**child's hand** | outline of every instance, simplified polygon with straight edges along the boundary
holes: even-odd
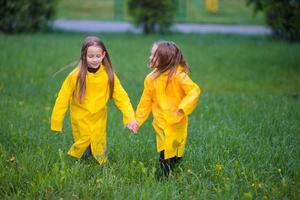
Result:
[[[176,114],[179,115],[184,115],[184,111],[182,109],[178,109],[177,111],[176,109]]]
[[[128,123],[125,127],[129,129],[132,133],[136,134],[138,130],[139,127],[138,126],[137,122],[135,121]]]
[[[181,121],[184,116],[185,115],[183,110],[181,109],[177,109],[174,114],[176,115],[172,118],[172,122],[174,123],[177,123]]]
[[[136,134],[138,130],[139,126],[138,128],[138,123],[135,121],[128,123],[125,127],[129,129],[133,134]]]

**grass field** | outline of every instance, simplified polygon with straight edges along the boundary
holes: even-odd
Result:
[[[256,16],[254,16],[251,8],[246,6],[246,0],[219,0],[219,13],[210,13],[206,11],[205,4],[205,0],[186,0],[186,4],[182,3],[176,17],[176,21],[185,22],[213,23],[230,24],[263,24],[264,22],[263,16],[260,13]],[[79,0],[60,0],[58,6],[57,18],[74,19],[81,19],[104,20],[131,20],[128,14],[126,4],[126,0],[122,1],[123,0],[90,0],[83,3]],[[179,1],[184,2],[183,0]],[[117,2],[116,4],[113,2]]]
[[[73,141],[68,116],[65,120],[64,133],[60,135],[54,135],[49,129],[49,120],[57,91],[66,75],[70,72],[71,67],[53,77],[53,74],[79,57],[81,42],[86,35],[75,33],[53,33],[51,34],[0,36],[0,134],[0,199],[178,199],[300,199],[300,193],[300,77],[300,46],[277,42],[263,37],[248,37],[224,35],[167,35],[163,36],[121,35],[100,35],[106,44],[116,70],[135,107],[141,94],[144,76],[150,71],[146,68],[151,44],[158,39],[174,40],[182,49],[192,69],[192,78],[203,90],[198,107],[190,118],[189,133],[183,166],[166,181],[156,181],[154,175],[158,165],[158,156],[155,150],[155,141],[150,118],[135,137],[122,128],[121,115],[111,101],[109,106],[108,127],[108,143],[109,163],[101,167],[92,159],[86,161],[70,158],[66,153]]]

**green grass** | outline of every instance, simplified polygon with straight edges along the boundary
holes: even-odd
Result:
[[[214,14],[206,11],[205,4],[205,0],[186,0],[186,11],[182,6],[179,10],[176,17],[176,21],[185,22],[208,23],[235,24],[264,24],[263,14],[258,13],[257,17],[253,15],[252,8],[246,6],[246,0],[219,0],[219,12]],[[91,0],[83,2],[79,0],[61,0],[58,5],[57,14],[57,18],[74,19],[81,19],[104,20],[132,20],[128,14],[126,4],[124,0],[123,4],[117,4],[120,5],[115,7],[114,0]],[[116,13],[115,9],[119,10]],[[123,2],[120,0],[116,2]],[[119,12],[121,10],[123,14]]]
[[[158,39],[174,40],[182,49],[191,67],[193,80],[198,83],[203,90],[198,107],[190,117],[189,132],[183,166],[166,181],[156,181],[154,177],[155,171],[158,166],[158,156],[155,150],[155,141],[150,118],[135,137],[122,128],[121,115],[111,101],[109,105],[108,128],[108,143],[109,163],[101,167],[91,159],[87,161],[77,160],[67,156],[67,151],[72,143],[72,137],[68,116],[65,120],[64,133],[60,135],[54,135],[49,129],[49,120],[56,95],[65,76],[70,72],[71,67],[53,77],[53,74],[72,61],[79,57],[81,43],[85,35],[77,33],[53,33],[51,34],[0,36],[0,126],[0,199],[7,199],[159,199],[300,199],[300,148],[299,144],[300,136],[300,56],[300,45],[275,42],[265,37],[248,37],[224,35],[176,35],[154,36],[106,34],[101,35],[108,49],[115,68],[135,107],[140,97],[143,85],[143,79],[149,71],[146,67],[151,44]]]
[[[91,0],[83,2],[79,0],[62,0],[58,2],[57,14],[59,18],[74,19],[93,19],[110,20],[114,19],[114,1],[112,0]]]

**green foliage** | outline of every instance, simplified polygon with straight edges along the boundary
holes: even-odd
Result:
[[[264,24],[263,14],[260,13],[254,17],[250,8],[246,6],[245,2],[241,0],[237,1],[233,1],[223,0],[219,1],[220,11],[216,14],[212,14],[208,12],[205,7],[205,0],[173,0],[176,2],[181,1],[181,3],[185,3],[186,6],[179,8],[178,6],[177,12],[175,16],[175,21],[198,23],[207,23],[230,24]],[[133,19],[129,16],[128,12],[126,0],[116,0],[119,2],[124,2],[117,5],[115,4],[115,0],[90,0],[82,2],[82,0],[60,0],[58,4],[57,11],[57,17],[67,19],[96,20],[107,20],[111,21],[116,20],[121,20],[130,21]],[[185,7],[187,11],[182,11]]]
[[[48,28],[49,22],[53,17],[55,13],[55,7],[58,0],[1,0],[0,11],[0,31],[7,33],[30,32],[36,32],[41,30],[45,30]]]
[[[247,0],[247,4],[253,6],[254,12],[258,12],[261,11],[265,12],[266,21],[269,26],[273,29],[274,35],[277,39],[278,38],[293,42],[296,41],[300,41],[300,0]]]
[[[144,33],[149,34],[147,33],[160,32],[166,32],[172,23],[173,23],[174,17],[176,10],[177,1],[171,0],[163,0],[165,1],[157,0],[128,0],[128,5],[129,13],[134,19],[135,23],[143,28]]]

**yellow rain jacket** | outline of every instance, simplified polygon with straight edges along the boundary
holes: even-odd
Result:
[[[171,158],[175,156],[179,157],[183,156],[187,136],[188,116],[196,107],[200,93],[200,89],[189,77],[183,70],[182,66],[178,66],[175,74],[166,87],[168,76],[168,72],[160,75],[156,78],[155,70],[146,77],[144,81],[144,90],[136,111],[136,119],[140,127],[148,117],[152,110],[153,115],[153,126],[156,133],[157,151],[159,152],[164,150],[165,159]],[[175,111],[181,108],[184,112],[184,114],[177,115]]]
[[[73,97],[74,89],[75,91],[77,76],[79,71],[78,67],[72,71],[65,80],[61,88],[55,103],[51,119],[51,130],[56,131],[62,131],[63,122],[65,114],[70,105],[70,117],[74,140],[75,142],[67,153],[70,155],[77,158],[81,158],[88,146],[91,145],[92,154],[97,161],[101,164],[106,162],[106,133],[107,111],[107,102],[109,99],[109,90],[108,77],[103,65],[101,65],[99,70],[95,73],[87,72],[86,79],[86,91],[84,101],[80,104],[78,98]],[[134,112],[128,96],[126,92],[123,88],[118,78],[115,73],[114,80],[114,86],[113,99],[116,105],[121,111],[123,114],[123,121],[124,125],[135,120]]]

